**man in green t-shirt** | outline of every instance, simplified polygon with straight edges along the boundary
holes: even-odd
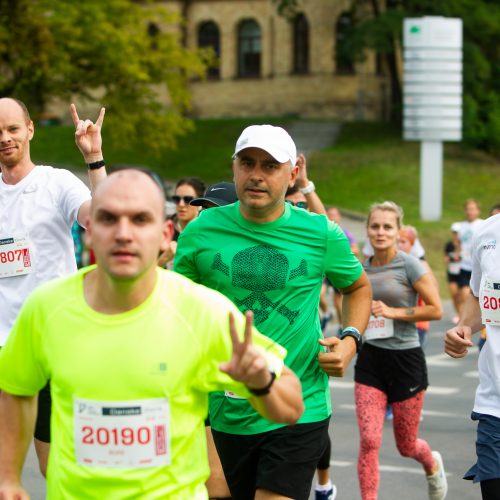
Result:
[[[238,139],[233,160],[233,174],[239,201],[234,204],[205,211],[187,227],[179,239],[174,270],[229,297],[242,312],[253,310],[256,326],[269,337],[286,347],[288,352],[285,362],[301,379],[305,406],[305,411],[298,424],[290,428],[263,420],[247,402],[228,392],[213,393],[210,398],[210,420],[215,441],[232,496],[238,500],[276,498],[307,499],[316,465],[327,444],[328,428],[331,407],[327,375],[342,376],[355,353],[369,317],[371,298],[370,285],[343,232],[323,216],[312,214],[285,203],[285,191],[295,182],[298,172],[295,143],[284,129],[267,125],[247,127]],[[324,275],[343,292],[345,298],[343,310],[344,328],[341,338],[322,339],[318,310],[319,295]],[[314,185],[310,183],[302,189],[303,194],[314,190]]]
[[[138,170],[129,169],[112,174],[98,186],[93,197],[86,239],[97,258],[97,266],[82,269],[77,274],[42,285],[26,300],[0,356],[0,498],[28,498],[20,483],[21,470],[33,427],[37,392],[50,378],[52,390],[52,442],[47,475],[48,499],[146,498],[207,499],[204,483],[209,473],[203,422],[208,410],[208,392],[225,389],[248,399],[249,403],[266,418],[286,424],[296,423],[303,410],[299,380],[282,362],[287,350],[253,329],[251,313],[246,319],[226,297],[176,274],[156,267],[158,252],[167,246],[173,230],[164,217],[164,194],[153,178]]]

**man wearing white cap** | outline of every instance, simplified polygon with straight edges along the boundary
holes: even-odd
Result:
[[[285,204],[286,189],[294,184],[298,173],[295,144],[285,129],[268,125],[253,125],[244,130],[237,142],[232,165],[238,203],[205,211],[181,234],[173,269],[224,294],[243,311],[253,310],[256,325],[263,333],[287,348],[288,352],[285,362],[301,379],[306,410],[296,426],[288,427],[271,423],[257,415],[245,399],[227,391],[212,394],[210,400],[210,417],[213,434],[232,496],[238,500],[263,499],[307,500],[317,463],[327,445],[328,429],[331,407],[327,375],[343,376],[361,341],[361,335],[369,316],[371,300],[370,285],[343,232],[324,217]],[[322,339],[318,310],[319,295],[324,274],[345,294],[343,317],[345,327],[340,338]]]

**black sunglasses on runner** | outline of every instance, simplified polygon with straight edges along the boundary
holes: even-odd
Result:
[[[181,200],[185,203],[183,204],[189,205],[190,203],[194,198],[194,196],[185,196],[173,195],[172,197],[173,201],[175,204],[179,204]]]

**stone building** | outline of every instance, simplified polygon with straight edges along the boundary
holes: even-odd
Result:
[[[180,13],[185,20],[184,39],[189,47],[212,47],[218,58],[218,67],[211,68],[207,80],[191,82],[193,114],[198,117],[299,115],[305,117],[329,117],[347,119],[380,119],[387,115],[387,80],[380,73],[375,54],[368,54],[364,62],[355,64],[345,52],[345,38],[351,24],[350,5],[352,0],[302,0],[300,10],[292,21],[278,15],[275,3],[271,0],[164,0],[166,4]]]

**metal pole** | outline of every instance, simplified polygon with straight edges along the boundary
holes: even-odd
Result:
[[[442,214],[442,188],[443,166],[443,144],[439,141],[422,141],[420,155],[420,215],[422,220],[432,221],[436,221],[440,219]]]

